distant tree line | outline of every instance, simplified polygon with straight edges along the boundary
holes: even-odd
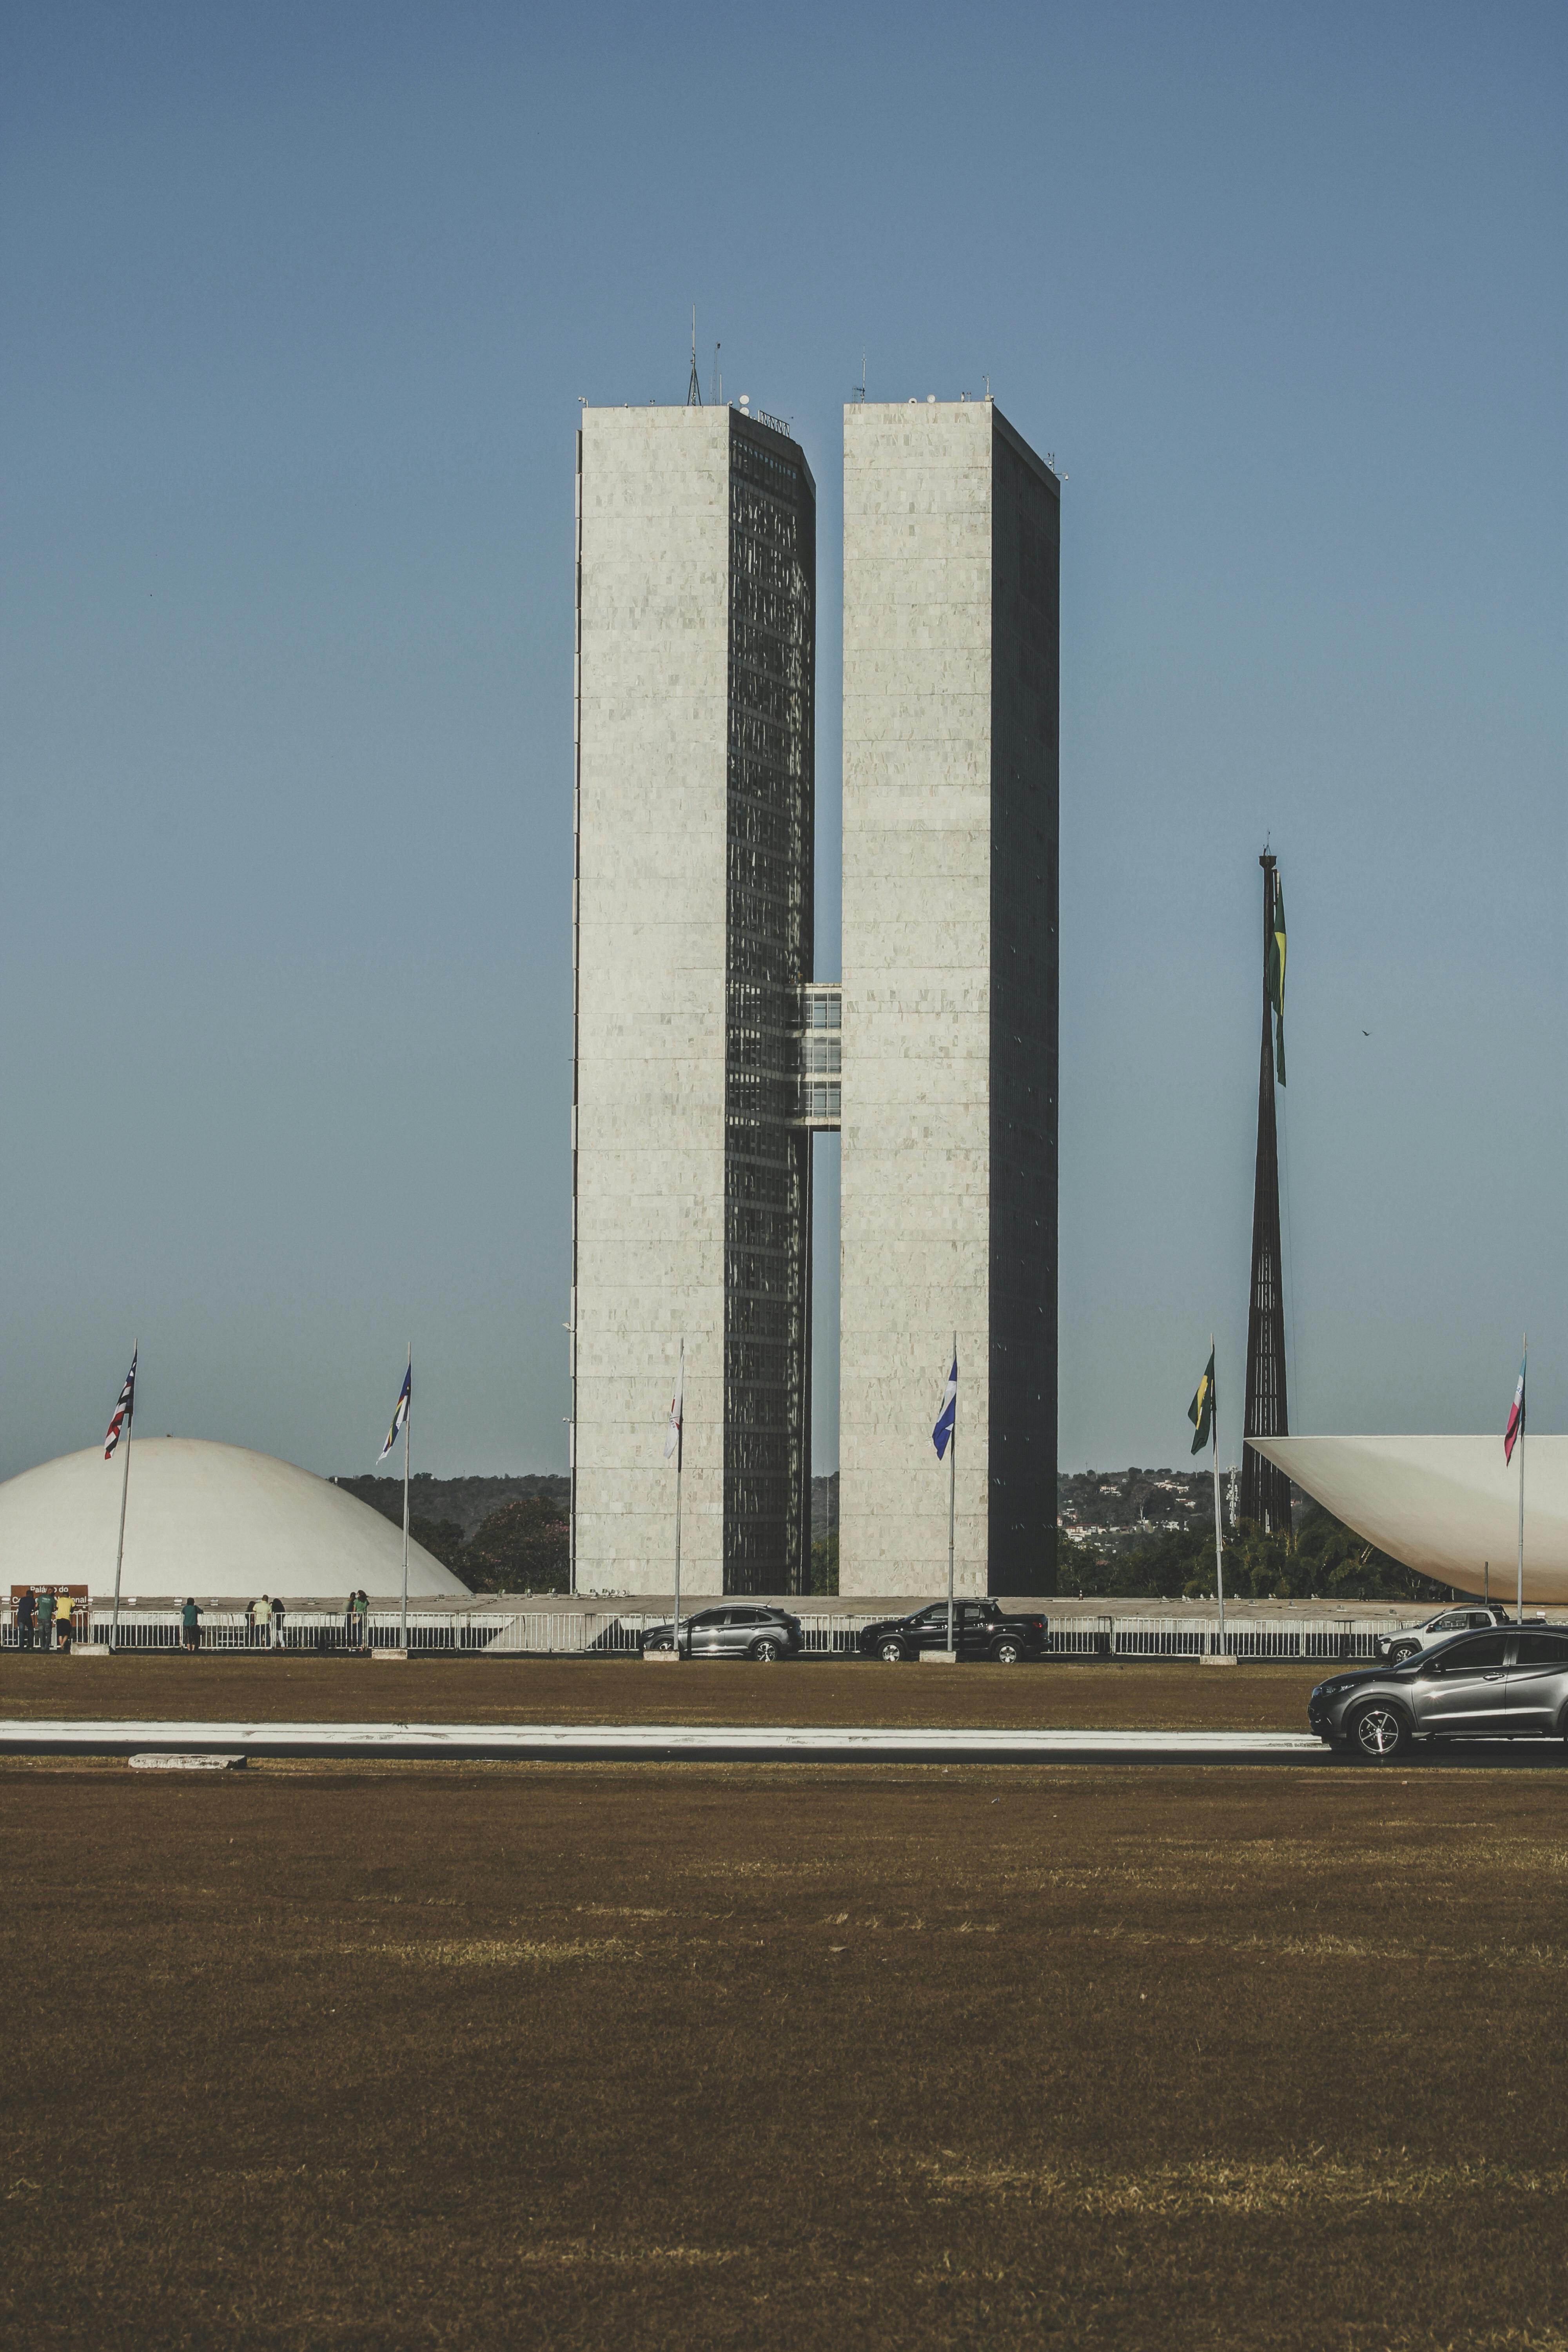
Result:
[[[1410,1569],[1372,1546],[1322,1507],[1310,1502],[1299,1518],[1293,1540],[1283,1532],[1267,1533],[1247,1521],[1225,1531],[1224,1563],[1226,1597],[1258,1600],[1400,1601],[1436,1607],[1449,1597],[1449,1588]],[[1089,1543],[1059,1545],[1058,1590],[1064,1593],[1131,1598],[1203,1598],[1215,1591],[1213,1517],[1207,1523],[1119,1546],[1113,1555]]]
[[[411,1535],[475,1592],[565,1593],[570,1582],[569,1480],[562,1476],[447,1481],[417,1475],[411,1484]],[[1388,1600],[1438,1606],[1449,1591],[1371,1546],[1321,1506],[1308,1502],[1299,1517],[1293,1541],[1245,1523],[1226,1532],[1225,1568],[1226,1596],[1238,1599]],[[1063,1595],[1132,1599],[1206,1597],[1215,1591],[1213,1518],[1206,1516],[1193,1526],[1121,1539],[1114,1548],[1059,1541],[1057,1588]],[[826,1512],[820,1512],[810,1556],[810,1593],[834,1595],[838,1590],[838,1532],[822,1532]],[[371,1476],[341,1478],[335,1482],[401,1526],[402,1481]]]
[[[410,1532],[412,1538],[476,1592],[566,1593],[570,1583],[570,1485],[564,1477],[446,1481],[417,1474],[410,1484]],[[403,1489],[398,1478],[342,1477],[335,1482],[402,1528]],[[455,1505],[464,1517],[448,1516]]]

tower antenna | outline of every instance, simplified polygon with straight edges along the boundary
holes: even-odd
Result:
[[[691,360],[687,406],[702,405],[697,365],[696,320],[696,310],[694,305],[691,315]]]
[[[718,405],[722,404],[722,380],[720,366],[720,357],[721,343],[716,340],[714,350],[714,356],[711,392],[712,404]]]

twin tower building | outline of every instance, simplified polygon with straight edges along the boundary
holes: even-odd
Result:
[[[577,448],[574,777],[572,1437],[574,1586],[668,1592],[673,1570],[673,1467],[664,1452],[681,1339],[685,1339],[682,1588],[703,1596],[809,1591],[813,1143],[821,1131],[841,1133],[840,1591],[873,1595],[946,1591],[947,1478],[930,1435],[957,1332],[956,1577],[960,1592],[1052,1591],[1056,1551],[1058,922],[1058,480],[988,400],[848,405],[844,414],[842,981],[814,977],[816,487],[803,451],[778,422],[741,405],[584,409]]]

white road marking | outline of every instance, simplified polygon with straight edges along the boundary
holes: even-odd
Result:
[[[560,1759],[780,1758],[1000,1759],[1045,1761],[1119,1758],[1127,1759],[1290,1760],[1326,1757],[1322,1744],[1310,1734],[1274,1731],[1083,1729],[1016,1727],[617,1725],[220,1722],[65,1719],[27,1721],[0,1720],[0,1751],[104,1754],[205,1749],[278,1755]]]

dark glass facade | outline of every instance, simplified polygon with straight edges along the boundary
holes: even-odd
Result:
[[[725,1237],[724,1590],[740,1594],[805,1590],[809,1550],[811,1138],[798,1122],[800,985],[812,975],[814,832],[815,489],[795,445],[760,423],[731,411],[728,710]]]

